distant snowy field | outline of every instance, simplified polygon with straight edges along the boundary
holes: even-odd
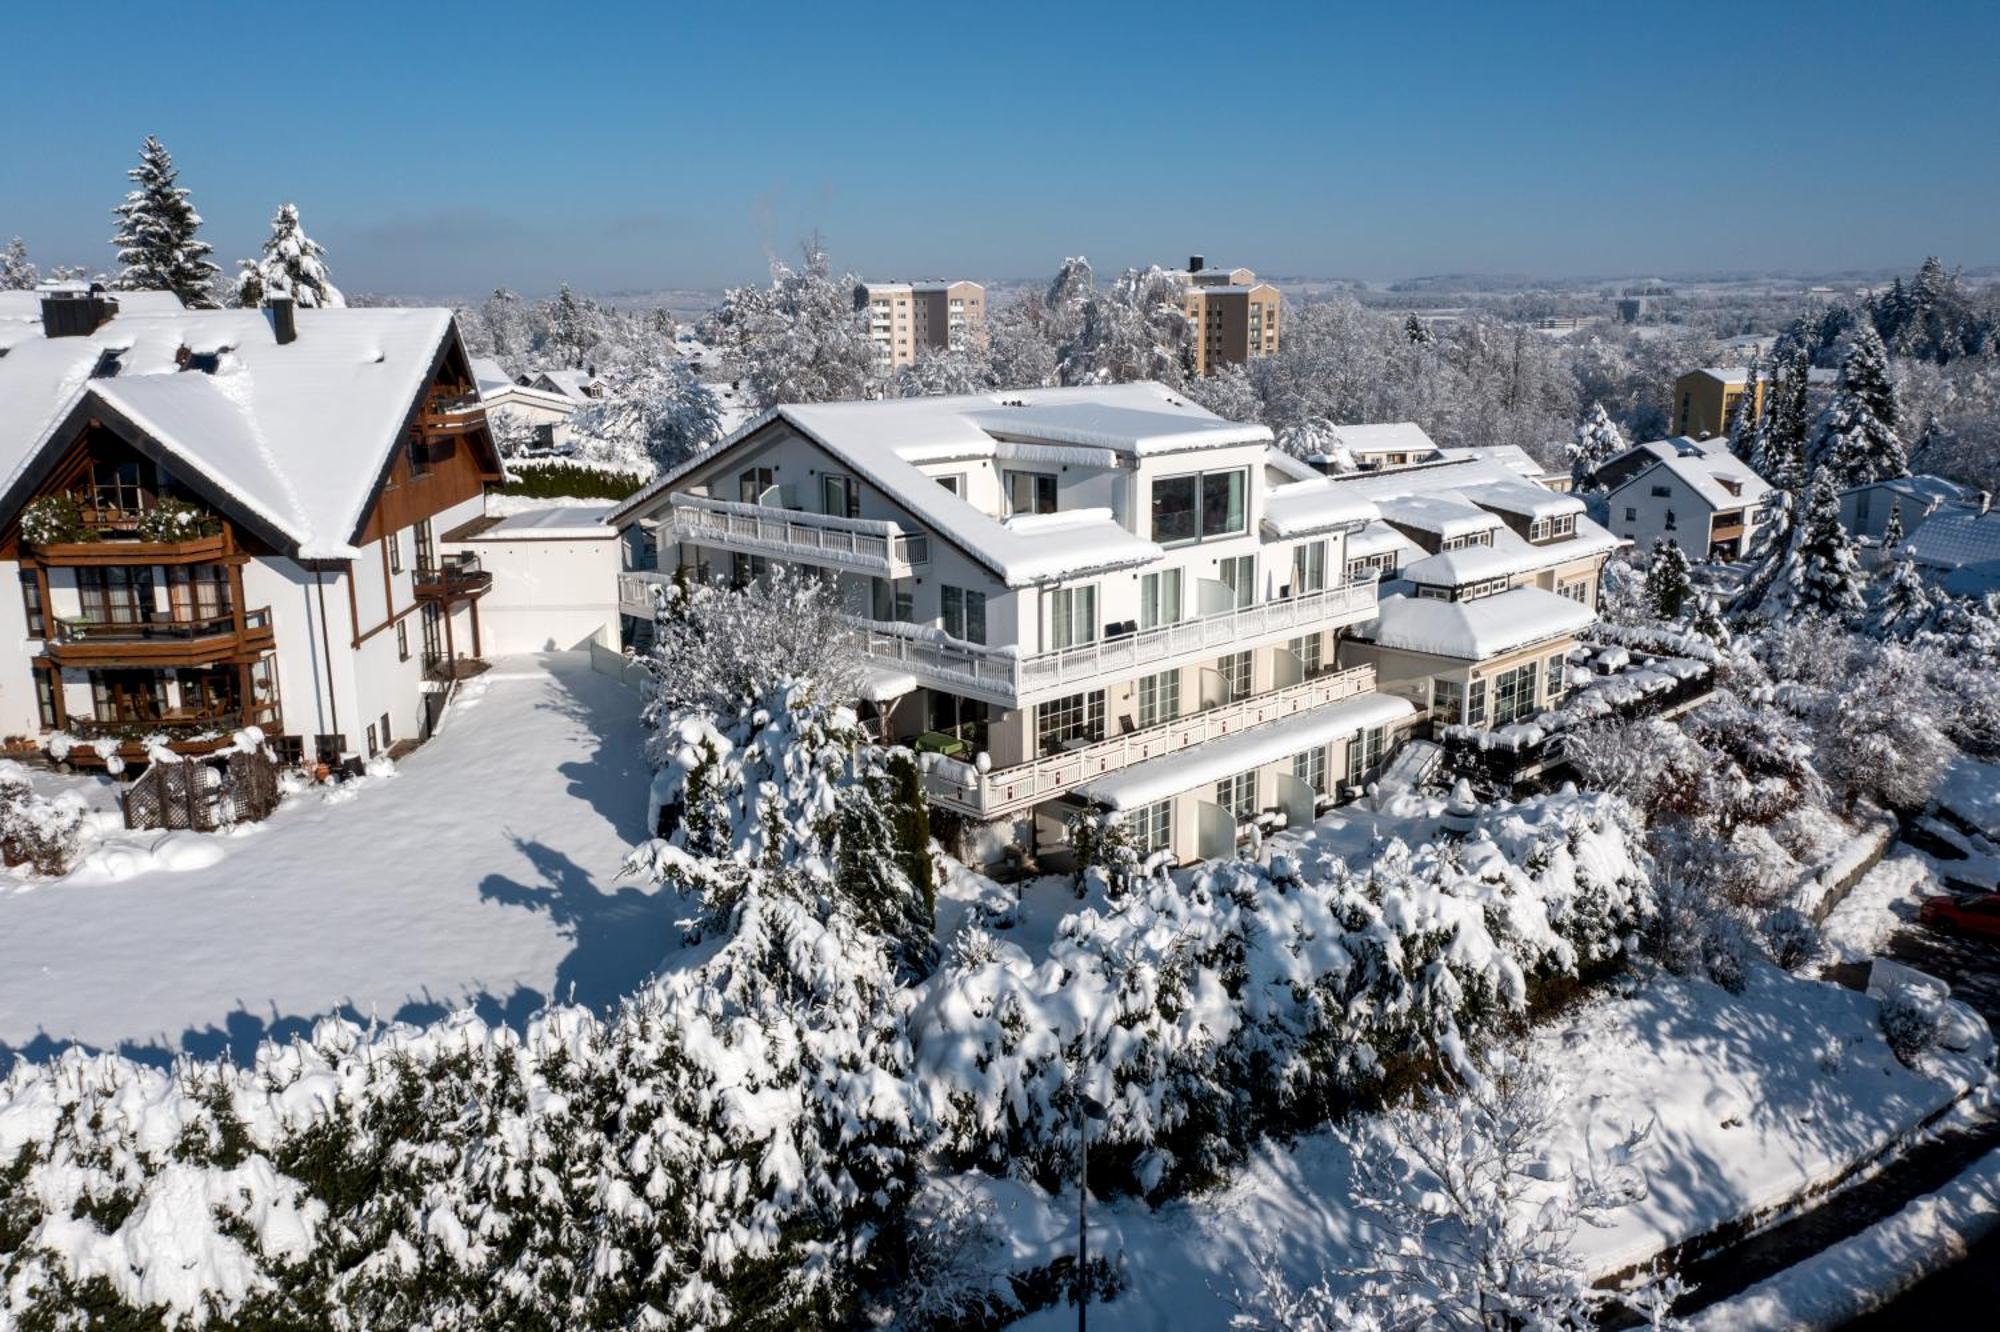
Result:
[[[0,878],[0,1066],[73,1043],[161,1062],[179,1051],[247,1057],[260,1037],[298,1033],[327,1012],[425,1021],[470,1003],[490,1019],[520,1019],[558,997],[602,1007],[635,987],[675,944],[679,899],[614,877],[628,848],[643,837],[648,770],[641,757],[636,694],[591,670],[580,653],[505,660],[467,686],[438,736],[387,775],[289,798],[269,822],[220,836],[114,833],[69,878],[51,883]],[[111,792],[99,782],[93,803],[109,806]]]

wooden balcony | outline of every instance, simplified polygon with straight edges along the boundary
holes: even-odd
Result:
[[[480,597],[491,588],[493,579],[490,572],[484,571],[478,556],[469,554],[447,555],[433,568],[416,570],[413,575],[413,591],[418,598],[447,604]]]
[[[471,433],[486,428],[488,424],[485,409],[476,396],[468,395],[458,398],[433,400],[425,404],[417,419],[417,430],[426,437],[439,436],[452,437]]]
[[[62,761],[78,767],[101,767],[113,753],[128,765],[146,762],[149,739],[164,737],[170,751],[187,756],[205,755],[230,746],[237,731],[250,726],[260,727],[268,737],[283,731],[281,708],[275,699],[234,709],[196,710],[170,709],[152,717],[69,718],[65,731],[78,740]]]
[[[132,523],[119,526],[98,526],[98,535],[93,540],[44,544],[32,547],[42,564],[61,566],[157,565],[240,562],[248,558],[236,551],[230,531],[169,542],[140,540]]]
[[[275,638],[269,607],[240,613],[227,612],[205,617],[147,614],[120,615],[108,619],[58,618],[44,648],[49,658],[64,666],[194,667],[256,660],[275,649]]]

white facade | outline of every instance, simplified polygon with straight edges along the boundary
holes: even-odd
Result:
[[[1646,551],[1659,539],[1674,543],[1692,560],[1743,558],[1753,548],[1771,487],[1729,451],[1725,441],[1678,438],[1641,444],[1603,465],[1596,475],[1607,484],[1608,528]]]
[[[482,651],[489,656],[581,649],[594,642],[616,647],[618,634],[617,590],[621,559],[618,531],[602,521],[613,505],[537,509],[466,524],[440,539],[445,554],[474,556],[493,579],[492,589],[479,603]]]

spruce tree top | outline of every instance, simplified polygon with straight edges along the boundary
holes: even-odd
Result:
[[[177,171],[168,151],[150,135],[141,149],[139,165],[127,173],[136,186],[114,210],[119,222],[112,243],[117,246],[121,271],[112,284],[118,290],[172,290],[189,308],[213,308],[210,285],[220,270],[209,258],[212,248],[195,235],[202,221],[189,200],[190,191],[177,186]]]

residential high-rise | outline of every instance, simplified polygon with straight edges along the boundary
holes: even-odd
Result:
[[[867,310],[870,335],[875,344],[878,367],[887,373],[915,360],[923,349],[945,350],[984,322],[986,310],[985,288],[970,280],[913,282],[863,283],[856,292],[858,306]]]
[[[1203,377],[1225,365],[1241,363],[1256,357],[1276,354],[1279,342],[1279,293],[1273,285],[1257,281],[1254,272],[1247,268],[1208,268],[1202,255],[1189,258],[1183,306],[1194,325],[1195,372]]]

